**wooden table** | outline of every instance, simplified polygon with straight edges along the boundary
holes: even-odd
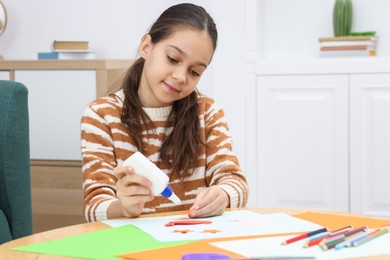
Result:
[[[0,259],[55,259],[71,259],[73,258],[38,254],[21,252],[9,250],[13,248],[32,244],[57,239],[77,235],[86,233],[110,228],[111,227],[101,222],[93,222],[91,223],[86,223],[52,230],[35,234],[5,243],[0,246]],[[260,213],[278,213],[282,212],[293,215],[308,212],[308,211],[313,212],[313,210],[302,209],[278,208],[258,208],[256,209],[249,209],[249,210]],[[315,212],[347,216],[368,217],[366,216],[332,211],[316,211]],[[382,256],[352,258],[356,260],[368,259],[381,260],[390,259],[390,255],[386,255]],[[186,212],[181,211],[177,212],[147,215],[140,217],[161,216],[165,216],[175,214],[186,214]]]

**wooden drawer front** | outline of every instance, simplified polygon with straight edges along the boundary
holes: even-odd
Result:
[[[68,162],[32,161],[31,166],[32,205],[33,215],[33,228],[34,233],[56,228],[77,224],[85,222],[82,213],[82,185],[81,162],[75,161]]]

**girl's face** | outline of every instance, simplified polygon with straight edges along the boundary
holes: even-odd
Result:
[[[201,76],[211,61],[214,51],[210,37],[207,32],[203,31],[193,30],[186,28],[181,28],[173,33],[170,37],[155,44],[152,43],[150,35],[146,35],[142,40],[140,46],[140,55],[144,58],[145,62],[138,93],[143,107],[163,107],[172,105],[174,101],[182,99],[192,93],[196,87],[199,81]]]

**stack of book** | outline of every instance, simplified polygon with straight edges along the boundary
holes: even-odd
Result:
[[[69,41],[55,40],[52,44],[51,49],[53,50],[50,52],[38,52],[38,60],[47,59],[56,59],[66,60],[89,59],[95,59],[97,54],[89,49],[89,41]]]
[[[341,37],[325,37],[319,38],[320,46],[320,57],[353,57],[376,56],[376,47],[379,39],[375,36],[345,36]]]

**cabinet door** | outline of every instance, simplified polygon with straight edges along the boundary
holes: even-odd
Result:
[[[340,76],[259,76],[257,82],[257,152],[258,156],[257,165],[257,206],[274,207],[295,207],[325,209],[348,211],[348,75]]]
[[[355,75],[351,76],[351,181],[351,212],[390,218],[390,119],[390,74],[368,74],[366,75]]]
[[[87,104],[93,100],[96,96],[96,72],[87,70],[52,70],[48,71],[28,70],[24,71],[18,69],[15,73],[15,80],[24,83],[27,87],[29,91],[29,108],[30,130],[30,155],[31,159],[46,160],[81,160],[80,122],[82,114]]]

